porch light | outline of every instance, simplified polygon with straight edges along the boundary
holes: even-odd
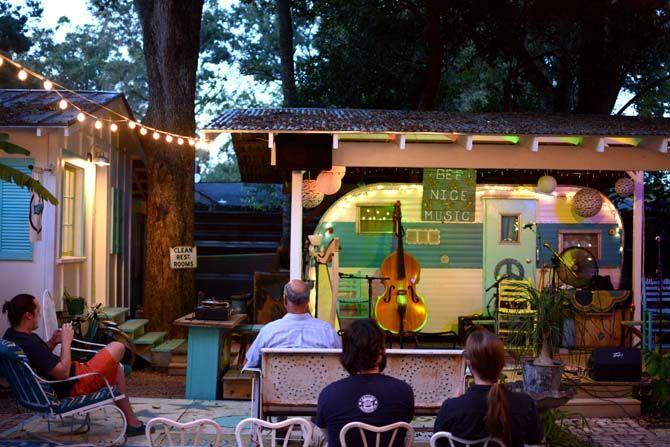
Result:
[[[97,165],[98,166],[109,166],[110,164],[108,159],[105,153],[101,152],[96,155],[93,161],[93,163]]]

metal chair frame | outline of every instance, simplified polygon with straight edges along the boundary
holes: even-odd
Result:
[[[158,417],[150,420],[146,425],[146,437],[151,447],[155,447],[154,441],[157,435],[164,434],[169,446],[198,446],[200,441],[207,442],[206,446],[219,447],[222,445],[223,431],[219,424],[210,419],[200,419],[186,423],[182,423],[165,418]],[[210,442],[201,440],[204,430],[208,426],[213,427],[215,431],[215,439]],[[194,440],[187,443],[186,435],[188,428],[197,427]],[[173,435],[176,430],[171,430],[168,428],[176,428],[179,433],[179,444],[175,444],[173,440]],[[152,438],[151,430],[154,426],[159,424],[163,424],[163,431],[156,429],[156,432]]]
[[[413,446],[415,432],[414,428],[407,422],[398,422],[380,427],[375,426],[359,422],[350,422],[341,429],[339,436],[341,447],[347,447],[346,440],[346,436],[349,430],[358,428],[361,436],[363,447],[368,447],[367,437],[365,431],[375,433],[375,447],[380,447],[381,439],[381,435],[388,432],[392,431],[391,439],[389,440],[388,447],[392,447],[393,445],[399,430],[402,429],[406,430],[404,446],[409,447]]]
[[[287,428],[286,434],[283,442],[282,447],[287,447],[293,431],[296,426],[300,427],[303,438],[303,447],[307,447],[311,444],[313,428],[311,423],[305,419],[301,418],[290,418],[284,421],[273,423],[255,418],[246,418],[238,423],[235,430],[235,435],[237,447],[246,447],[241,438],[241,433],[244,426],[248,424],[252,424],[251,429],[252,440],[261,447],[264,447],[262,430],[266,429],[271,431],[271,447],[277,447],[277,430]]]
[[[442,438],[446,438],[449,442],[449,447],[457,447],[454,441],[466,446],[475,445],[482,445],[482,447],[488,447],[490,443],[495,443],[501,447],[506,447],[504,443],[500,439],[492,437],[488,437],[475,440],[468,440],[464,439],[454,436],[449,432],[444,431],[440,431],[433,434],[430,439],[430,447],[437,447],[437,440]]]

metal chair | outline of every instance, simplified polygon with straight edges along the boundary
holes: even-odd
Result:
[[[220,447],[222,444],[222,439],[224,434],[222,428],[214,421],[210,419],[200,419],[187,423],[180,423],[166,418],[158,417],[150,420],[146,425],[146,437],[150,446],[163,445],[154,443],[158,437],[164,435],[167,441],[169,446],[203,446]],[[214,427],[215,436],[212,441],[209,436],[204,436],[206,427]],[[177,434],[179,438],[179,443],[175,444],[173,438]],[[196,428],[195,433],[192,433],[192,428]],[[151,433],[155,427],[155,433]]]
[[[291,439],[291,435],[295,428],[299,427],[302,433],[303,441],[303,447],[308,447],[312,439],[312,426],[310,422],[302,418],[291,418],[281,422],[273,423],[255,418],[247,418],[238,423],[235,430],[235,435],[237,447],[246,447],[241,438],[241,433],[244,426],[251,423],[251,436],[254,444],[263,447],[263,429],[270,430],[271,447],[277,446],[277,430],[287,428],[282,447],[286,447]]]
[[[398,422],[380,427],[375,426],[359,422],[350,422],[341,429],[339,436],[341,447],[347,447],[346,436],[349,430],[358,428],[361,438],[363,447],[368,447],[368,441],[366,432],[375,433],[375,447],[380,447],[381,439],[382,435],[386,433],[390,433],[390,439],[387,445],[392,447],[399,431],[405,429],[405,439],[403,445],[409,447],[413,445],[415,432],[414,428],[409,423],[403,422]]]
[[[64,418],[72,417],[70,432],[76,434],[87,432],[90,427],[89,413],[99,409],[111,409],[120,415],[123,425],[120,433],[110,444],[116,444],[125,439],[125,433],[127,426],[127,422],[123,413],[117,406],[115,402],[126,397],[115,387],[111,386],[103,374],[97,373],[89,373],[71,377],[64,380],[54,381],[44,380],[35,373],[30,366],[27,358],[21,349],[13,342],[2,339],[0,343],[0,369],[9,382],[12,389],[15,394],[18,405],[37,414],[14,428],[3,432],[0,436],[4,437],[22,428],[27,424],[36,419],[46,419],[50,426],[51,422],[64,422]],[[100,376],[105,383],[104,387],[93,393],[79,396],[58,398],[52,387],[53,384],[68,382],[95,375]],[[77,430],[74,429],[76,416],[86,417]],[[35,435],[48,441],[60,444],[60,441],[43,435]]]
[[[499,439],[491,437],[482,438],[477,440],[467,440],[454,436],[449,432],[441,431],[433,434],[430,440],[430,447],[437,447],[437,440],[443,438],[447,439],[450,447],[460,447],[460,445],[469,446],[473,445],[477,446],[486,447],[492,446],[506,447],[504,443]],[[453,443],[455,442],[459,443],[459,445]]]

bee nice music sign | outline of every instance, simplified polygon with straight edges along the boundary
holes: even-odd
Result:
[[[474,222],[475,218],[476,184],[476,169],[459,169],[425,168],[423,174],[423,191],[421,215],[423,221],[456,222]]]

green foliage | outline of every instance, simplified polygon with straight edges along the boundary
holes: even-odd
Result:
[[[541,420],[545,436],[546,447],[588,447],[592,445],[584,440],[577,438],[566,424],[566,419],[579,419],[578,426],[582,431],[589,428],[587,419],[581,414],[567,412],[556,409],[552,409],[541,413]]]
[[[271,184],[255,184],[246,190],[245,194],[241,200],[247,207],[254,210],[264,212],[275,210],[282,204],[283,196],[280,189],[275,188],[275,185]]]
[[[656,410],[659,416],[666,417],[670,417],[670,353],[661,354],[659,350],[651,351],[649,350],[644,352],[645,369],[651,378],[651,397],[655,400]]]

